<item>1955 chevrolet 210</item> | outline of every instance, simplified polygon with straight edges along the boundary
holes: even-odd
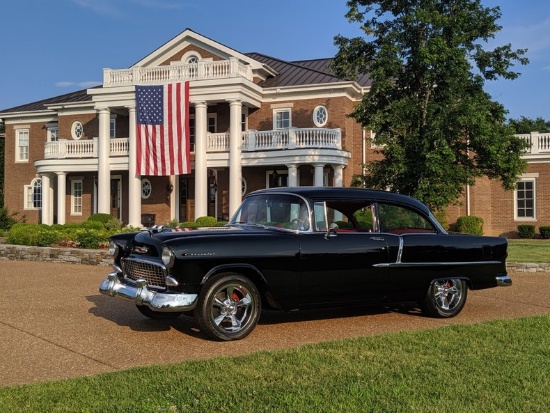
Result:
[[[487,237],[446,233],[424,204],[406,196],[388,192],[354,188],[296,187],[260,190],[249,194],[226,226],[186,231],[169,228],[155,228],[135,233],[117,234],[110,239],[110,251],[114,257],[114,269],[100,285],[100,293],[132,300],[143,315],[155,319],[173,318],[183,313],[193,314],[200,329],[206,336],[218,340],[238,340],[250,334],[259,320],[262,308],[287,311],[308,308],[373,303],[415,302],[429,316],[446,318],[456,316],[466,303],[468,288],[472,290],[511,285],[511,279],[506,273],[507,239],[498,237]]]

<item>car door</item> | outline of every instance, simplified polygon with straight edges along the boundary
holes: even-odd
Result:
[[[302,306],[356,302],[383,299],[391,286],[389,278],[388,253],[388,244],[386,238],[372,228],[361,228],[356,225],[350,228],[345,228],[344,221],[336,220],[343,228],[335,232],[329,232],[321,225],[314,225],[313,232],[300,234],[301,295]],[[321,206],[317,202],[315,206],[317,217]],[[322,219],[329,223],[334,219]]]

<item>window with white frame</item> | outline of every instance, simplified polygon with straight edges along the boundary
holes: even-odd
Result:
[[[208,113],[208,132],[211,133],[217,133],[217,114],[215,113]]]
[[[80,177],[79,179],[71,179],[71,215],[82,215],[83,197],[83,181]]]
[[[290,128],[292,124],[291,121],[291,108],[283,108],[279,109],[273,109],[273,129],[285,129]]]
[[[116,136],[116,117],[112,116],[111,115],[110,122],[110,138],[115,138]]]
[[[29,129],[18,129],[16,132],[16,162],[29,162]]]
[[[318,106],[314,109],[313,114],[313,121],[316,127],[323,127],[327,124],[328,120],[328,112],[325,106]]]
[[[49,142],[53,142],[58,141],[59,130],[58,127],[57,123],[47,124],[47,141]]]
[[[84,134],[83,125],[80,121],[74,121],[72,125],[71,130],[71,134],[73,138],[73,139],[78,140],[82,138]]]
[[[536,218],[536,182],[535,178],[527,178],[517,182],[517,188],[514,195],[515,201],[515,219],[520,220],[532,220]]]
[[[36,178],[31,181],[30,185],[25,185],[24,192],[25,190],[25,201],[24,210],[34,210],[42,208],[42,182],[40,178]]]

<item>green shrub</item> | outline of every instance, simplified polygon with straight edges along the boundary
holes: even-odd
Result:
[[[550,239],[550,226],[540,226],[539,229],[540,234],[542,239]]]
[[[17,218],[15,217],[19,214],[16,212],[10,214],[6,208],[0,208],[0,229],[5,230],[9,230],[12,226],[18,222],[19,222]]]
[[[535,226],[533,225],[524,224],[522,225],[518,225],[518,234],[519,238],[525,239],[529,239],[534,238],[535,234]]]
[[[207,216],[202,216],[204,217],[199,217],[194,221],[200,226],[215,226],[217,225],[217,221],[215,217]]]
[[[84,229],[76,230],[75,236],[76,234],[75,240],[81,248],[94,249],[100,248],[99,246],[108,242],[109,234],[105,229],[100,230],[83,228]]]
[[[19,223],[13,225],[6,237],[9,244],[35,246],[48,246],[57,243],[61,238],[62,232],[54,228],[54,229],[46,225],[38,224],[33,224]]]
[[[483,219],[479,217],[473,216],[462,216],[457,219],[456,223],[456,227],[458,232],[466,234],[479,235],[483,235]]]
[[[97,214],[93,214],[86,220],[89,221],[95,221],[99,222],[103,224],[106,224],[109,220],[113,218],[113,216],[109,214],[105,213],[95,213]]]
[[[123,226],[123,224],[121,220],[115,217],[111,217],[104,225],[107,230],[110,231],[120,231]]]

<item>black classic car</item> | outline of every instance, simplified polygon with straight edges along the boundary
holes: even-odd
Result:
[[[110,239],[110,250],[114,258],[114,269],[100,285],[100,293],[132,300],[143,315],[155,319],[173,318],[183,313],[193,314],[200,329],[206,336],[219,340],[235,340],[247,336],[256,326],[263,308],[287,311],[300,309],[368,303],[415,302],[429,316],[444,318],[456,316],[465,305],[468,289],[472,290],[511,285],[511,279],[506,273],[507,239],[498,237],[487,237],[447,233],[423,204],[409,197],[389,192],[353,188],[298,187],[260,190],[249,194],[226,226],[184,231],[178,228],[153,228],[137,233],[117,234]]]

